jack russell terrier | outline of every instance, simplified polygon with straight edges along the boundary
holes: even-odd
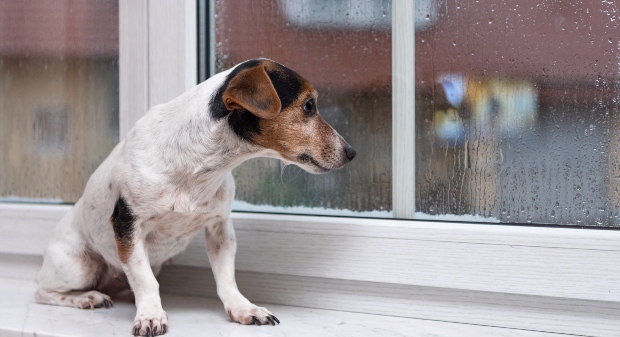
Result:
[[[254,305],[240,293],[236,285],[234,265],[236,241],[230,213],[235,187],[231,170],[246,160],[256,157],[278,158],[287,164],[296,164],[308,172],[317,174],[340,168],[353,159],[357,152],[319,115],[316,104],[317,93],[309,83],[295,72],[271,60],[258,59],[247,61],[214,76],[171,101],[154,107],[140,120],[97,169],[88,181],[82,196],[57,225],[45,252],[43,265],[38,275],[38,289],[34,298],[40,303],[91,309],[112,306],[111,296],[131,287],[137,309],[132,332],[136,336],[155,336],[164,334],[168,329],[167,315],[162,307],[156,275],[164,262],[183,251],[195,235],[204,228],[207,253],[217,285],[217,292],[231,320],[244,324],[275,324],[280,322],[268,309]]]

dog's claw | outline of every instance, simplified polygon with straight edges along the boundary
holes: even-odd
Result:
[[[157,326],[155,326],[152,331],[152,336],[157,336]]]
[[[260,321],[256,316],[252,316],[252,319],[253,323],[259,326],[261,326],[262,325]]]
[[[151,332],[150,327],[147,326],[146,331],[146,337],[147,337],[151,336]]]
[[[272,316],[267,316],[266,318],[271,325],[274,326],[275,326],[275,321],[270,317]]]
[[[135,336],[139,336],[139,329],[138,327],[134,327],[133,335]]]
[[[280,323],[280,322],[276,316],[272,315],[271,314],[271,319],[272,317],[274,321],[275,320],[279,325]]]
[[[167,325],[165,324],[163,324],[162,329],[162,334],[165,334],[167,331]]]

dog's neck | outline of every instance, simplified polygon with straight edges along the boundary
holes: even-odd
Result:
[[[214,120],[211,115],[207,97],[211,97],[222,80],[216,76],[192,89],[171,102],[153,108],[146,116],[140,120],[128,138],[131,143],[131,148],[138,148],[139,144],[150,143],[147,149],[154,149],[150,152],[144,151],[136,151],[134,160],[152,162],[151,171],[181,190],[180,192],[186,194],[192,204],[198,204],[211,198],[233,169],[248,159],[261,156],[274,157],[271,152],[241,139],[235,135],[225,118]]]

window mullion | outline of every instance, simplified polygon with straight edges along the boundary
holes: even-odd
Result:
[[[148,2],[144,0],[120,0],[119,5],[119,80],[119,136],[122,140],[138,119],[144,115],[148,109],[148,27]]]
[[[392,5],[392,201],[393,217],[413,219],[415,212],[415,82],[414,63],[415,65],[414,14],[415,1],[407,0],[393,0]]]

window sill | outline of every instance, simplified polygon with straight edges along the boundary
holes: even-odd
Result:
[[[237,258],[237,282],[243,294],[255,302],[365,314],[429,321],[439,321],[519,330],[540,331],[586,336],[616,336],[620,328],[620,264],[620,231],[609,231],[437,223],[426,222],[235,213],[233,217],[239,243]],[[51,231],[69,206],[18,205],[0,204],[0,276],[32,281]],[[184,253],[173,259],[173,264],[164,268],[159,278],[162,292],[172,295],[209,298],[215,295],[213,278],[206,256],[203,239],[198,236]]]
[[[531,337],[560,335],[546,333],[422,320],[297,307],[277,305],[267,305],[283,323],[277,326],[246,326],[230,322],[219,300],[176,295],[163,294],[162,299],[164,307],[168,314],[171,326],[168,336],[199,336],[205,334],[223,336],[307,336],[337,337],[352,336],[358,337],[373,336],[507,336],[526,336]],[[0,336],[8,337],[39,336],[64,336],[129,336],[135,312],[134,304],[120,302],[110,309],[84,310],[72,308],[41,305],[34,302],[33,296],[36,286],[35,282],[0,278]]]

